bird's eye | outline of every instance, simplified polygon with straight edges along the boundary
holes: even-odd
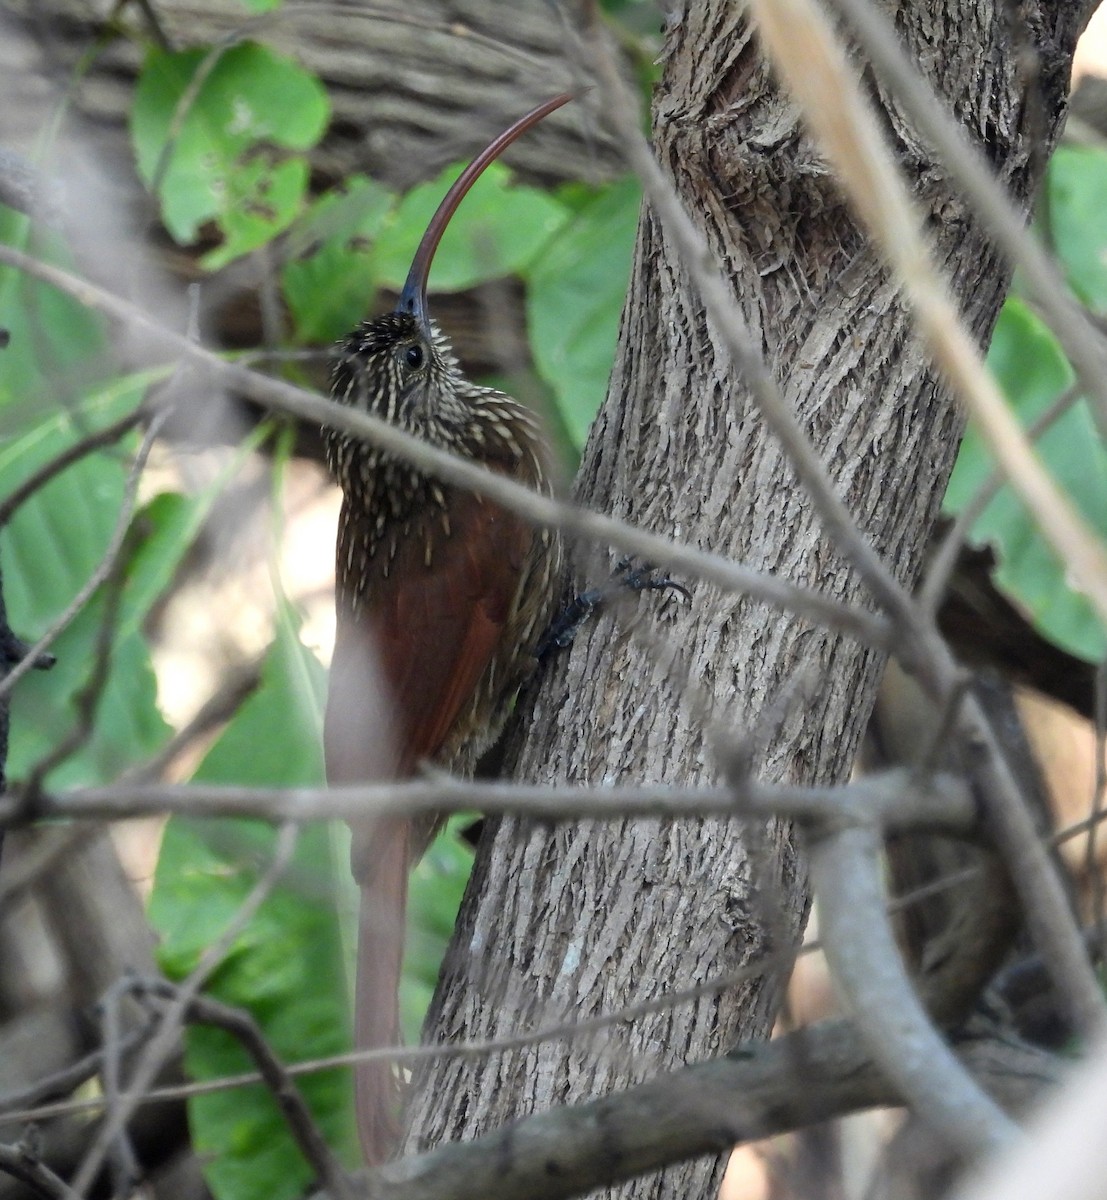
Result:
[[[424,361],[424,352],[422,347],[416,343],[408,347],[404,354],[404,361],[409,368],[415,370],[421,367]]]

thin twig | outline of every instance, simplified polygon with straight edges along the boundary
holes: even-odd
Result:
[[[0,1170],[17,1179],[46,1200],[81,1200],[80,1196],[24,1145],[0,1144]]]
[[[460,812],[511,813],[539,820],[621,820],[627,817],[669,817],[733,816],[737,810],[734,790],[728,786],[678,787],[667,785],[612,786],[540,785],[500,781],[459,779],[437,772],[424,779],[392,784],[307,788],[252,787],[191,782],[186,784],[130,783],[58,793],[41,792],[34,808],[38,817],[107,820],[176,812],[198,817],[255,817],[275,823]],[[970,789],[958,778],[940,773],[922,779],[910,768],[895,768],[839,785],[816,787],[748,781],[742,790],[742,814],[880,824],[889,832],[926,830],[971,836],[977,819]],[[18,784],[9,796],[0,798],[0,822],[22,814]]]
[[[104,1095],[107,1120],[112,1121],[119,1107],[120,1073],[125,1042],[120,1009],[122,1000],[129,993],[131,981],[125,978],[116,982],[100,1002],[100,1021],[103,1056],[100,1080]],[[140,1176],[137,1160],[124,1122],[119,1122],[119,1131],[110,1148],[110,1161],[113,1196],[128,1196]]]
[[[823,625],[847,633],[876,648],[888,648],[892,641],[887,622],[876,614],[841,603],[777,577],[752,570],[730,560],[645,531],[619,520],[533,492],[507,478],[404,432],[395,425],[220,358],[159,323],[146,312],[99,287],[11,247],[0,245],[0,261],[53,285],[86,306],[148,334],[159,348],[208,369],[223,385],[272,410],[334,428],[366,440],[446,482],[480,493],[535,523],[611,546],[668,570],[703,579],[728,592],[736,592],[797,613]]]
[[[155,437],[165,418],[164,411],[152,420],[129,473],[119,514],[106,550],[98,565],[67,607],[23,657],[0,682],[0,701],[8,696],[16,683],[35,666],[40,657],[72,622],[95,591],[110,574],[121,551],[134,510],[139,482]]]
[[[94,732],[96,715],[109,678],[115,637],[125,584],[125,558],[120,554],[112,565],[104,583],[105,592],[102,612],[93,648],[93,662],[86,681],[73,698],[73,706],[76,710],[76,719],[67,733],[59,738],[28,771],[23,794],[29,808],[33,809],[44,779],[54,770],[69,759],[83,747]]]
[[[350,1051],[287,1065],[288,1075],[295,1077],[372,1061],[386,1061],[401,1067],[412,1067],[425,1062],[464,1058],[478,1058],[523,1049],[556,1039],[580,1037],[736,988],[767,973],[777,975],[792,960],[822,951],[820,939],[810,939],[797,950],[791,947],[768,953],[734,971],[715,976],[684,989],[667,990],[654,997],[587,1018],[573,1017],[501,1038],[416,1046],[399,1046]],[[0,1098],[0,1112],[9,1123],[40,1121],[66,1116],[85,1115],[103,1111],[103,1098],[61,1101],[18,1108],[19,1095]],[[151,1088],[142,1100],[143,1104],[179,1101],[263,1082],[258,1072],[248,1072],[213,1080]],[[894,914],[972,880],[979,874],[979,868],[971,867],[929,882],[887,902],[887,913]]]
[[[272,862],[231,919],[220,936],[205,951],[196,967],[179,987],[177,998],[165,1011],[158,1029],[143,1050],[126,1090],[120,1094],[115,1110],[107,1116],[92,1142],[73,1181],[73,1188],[81,1196],[87,1195],[113,1142],[147,1092],[165,1062],[175,1050],[185,1009],[223,960],[237,938],[269,895],[287,868],[295,849],[298,835],[296,827],[286,824],[279,830]]]
[[[35,831],[38,836],[31,846],[15,858],[6,854],[0,876],[0,912],[6,912],[30,890],[44,874],[49,873],[59,859],[77,853],[84,844],[103,834],[103,828],[97,823],[74,823],[61,827],[36,826]]]
[[[105,1049],[101,1048],[90,1052],[74,1062],[18,1090],[0,1094],[0,1117],[6,1117],[9,1112],[41,1111],[41,1107],[50,1102],[50,1097],[68,1095],[102,1073],[105,1057]],[[127,1053],[147,1038],[147,1031],[143,1029],[132,1029],[122,1036],[118,1053]],[[97,1106],[97,1111],[103,1108],[106,1099]],[[17,1117],[13,1123],[25,1119]]]
[[[21,484],[0,503],[0,527],[7,524],[21,505],[63,471],[91,453],[115,443],[144,419],[148,415],[145,409],[140,407],[104,428],[90,433],[52,458]]]
[[[133,0],[142,13],[153,37],[161,49],[167,52],[173,52],[173,45],[161,16],[157,13],[153,0]]]
[[[287,1069],[268,1044],[253,1016],[245,1010],[224,1004],[210,997],[193,996],[184,1007],[183,1020],[188,1023],[208,1025],[224,1030],[238,1041],[256,1065],[258,1074],[277,1102],[304,1158],[315,1171],[320,1182],[336,1200],[356,1200],[357,1195],[348,1176],[331,1151]],[[179,1000],[179,990],[165,980],[130,980],[130,990],[137,996],[153,996],[163,1000]]]
[[[218,688],[187,723],[174,733],[154,756],[144,762],[127,768],[119,777],[118,784],[131,786],[153,783],[161,779],[177,757],[231,718],[243,703],[259,687],[261,675],[261,660],[255,660],[230,670]]]
[[[933,620],[944,597],[961,549],[972,527],[1001,489],[1006,481],[1002,472],[994,470],[983,482],[959,514],[942,540],[925,572],[923,580],[917,591],[917,600],[926,618]],[[1083,396],[1080,385],[1071,384],[1030,427],[1027,436],[1034,443]]]
[[[881,78],[940,155],[942,164],[959,184],[1010,263],[1021,272],[1022,285],[1038,306],[1071,362],[1087,394],[1098,401],[1093,407],[1101,437],[1107,442],[1107,345],[1082,305],[1074,300],[1060,271],[1027,230],[1025,215],[1011,202],[980,149],[969,142],[964,131],[903,50],[888,17],[871,0],[832,0],[832,5],[845,16],[860,44]]]
[[[1107,885],[1104,878],[1104,866],[1099,861],[1099,847],[1097,833],[1107,805],[1107,659],[1103,659],[1096,673],[1095,700],[1095,739],[1094,743],[1095,765],[1085,855],[1085,874],[1091,897],[1091,919],[1094,926],[1102,931],[1107,920]],[[1093,944],[1093,959],[1102,965],[1104,958],[1104,938],[1102,933]]]

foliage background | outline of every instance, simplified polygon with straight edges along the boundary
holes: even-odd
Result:
[[[176,51],[148,46],[130,117],[135,170],[156,200],[164,230],[197,262],[201,281],[242,263],[274,263],[280,317],[275,349],[301,351],[325,347],[398,290],[425,224],[459,165],[402,196],[362,175],[320,192],[313,187],[309,156],[330,120],[326,89],[303,67],[259,42]],[[100,589],[58,641],[56,669],[23,682],[14,715],[10,775],[25,779],[77,719],[104,622],[112,619],[110,667],[90,735],[48,777],[52,785],[102,784],[155,755],[171,733],[154,658],[161,615],[209,540],[225,495],[260,473],[269,492],[268,544],[271,627],[258,687],[185,776],[200,781],[292,785],[322,782],[319,734],[325,663],[303,634],[303,598],[290,594],[280,551],[293,440],[268,420],[248,429],[237,447],[215,447],[200,487],[179,466],[180,446],[167,442],[130,525],[120,578]],[[442,294],[515,276],[523,288],[531,360],[508,363],[493,381],[536,400],[559,435],[569,473],[606,386],[628,274],[639,205],[638,183],[624,178],[602,188],[573,184],[551,191],[520,182],[498,163],[479,182],[445,233],[431,283]],[[210,985],[214,995],[253,1010],[278,1053],[288,1061],[324,1056],[348,1047],[349,886],[342,829],[305,832],[290,877],[262,908]],[[5,270],[0,275],[0,322],[12,335],[0,361],[0,495],[8,494],[63,447],[134,408],[148,392],[172,383],[163,370],[121,371],[109,331],[66,296]],[[0,535],[11,625],[33,641],[66,606],[101,560],[123,505],[135,436],[64,471],[22,505]],[[273,831],[257,824],[172,821],[165,830],[149,905],[167,974],[185,976],[249,890],[272,855]],[[214,1193],[228,1199],[296,1196],[310,1178],[268,1094],[257,1088],[191,1100],[192,1131]],[[1090,663],[1105,656],[1104,634],[1084,600],[1072,591],[1010,490],[1003,488],[973,524],[972,539],[996,553],[995,581],[1049,641]],[[1052,164],[1040,224],[1081,300],[1107,317],[1107,150],[1066,146]],[[408,1036],[416,1037],[471,861],[455,820],[414,875],[403,1004]],[[1070,386],[1073,374],[1055,340],[1017,293],[1008,303],[995,334],[990,362],[1028,427]],[[1041,451],[1087,517],[1107,538],[1107,453],[1083,401],[1077,399],[1040,439]],[[303,1088],[326,1133],[353,1160],[347,1077],[338,1070],[310,1077]],[[187,1066],[197,1079],[243,1070],[241,1051],[219,1034],[192,1031]],[[946,498],[956,514],[992,470],[987,454],[970,430]],[[0,239],[74,266],[65,241],[0,208]],[[290,356],[279,368],[297,381],[318,381],[310,367]],[[50,163],[53,136],[44,132],[40,161]],[[114,618],[106,596],[115,587],[122,601]]]

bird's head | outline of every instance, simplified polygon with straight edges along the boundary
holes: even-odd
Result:
[[[542,103],[498,136],[468,165],[443,198],[419,244],[397,306],[391,313],[363,322],[341,342],[332,375],[333,399],[389,421],[410,432],[447,446],[456,441],[456,433],[471,415],[467,409],[473,397],[484,391],[466,380],[447,340],[428,315],[427,286],[431,264],[445,228],[465,195],[489,164],[526,131],[574,97],[569,92]]]

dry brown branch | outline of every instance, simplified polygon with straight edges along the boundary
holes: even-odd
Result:
[[[451,1145],[383,1167],[370,1177],[370,1195],[376,1200],[481,1200],[494,1195],[500,1200],[552,1200],[632,1177],[688,1157],[722,1151],[734,1145],[872,1107],[899,1103],[901,1096],[869,1059],[855,1028],[848,1022],[831,1022],[769,1042],[737,1047],[724,1058],[662,1076],[615,1096],[522,1119],[473,1142]],[[986,1089],[1004,1095],[1005,1103],[1020,1108],[1042,1087],[1057,1078],[1057,1061],[1026,1046],[980,1040],[965,1047],[964,1063]]]
[[[273,889],[288,866],[296,845],[297,832],[294,826],[284,825],[279,832],[272,862],[231,919],[222,933],[205,951],[196,967],[179,987],[176,999],[167,1008],[156,1031],[146,1044],[133,1072],[127,1088],[122,1092],[92,1141],[73,1180],[74,1190],[82,1195],[87,1194],[115,1140],[146,1093],[167,1059],[176,1048],[185,1009],[226,956],[235,940]]]
[[[67,1186],[63,1180],[38,1159],[30,1146],[20,1145],[0,1145],[0,1169],[18,1179],[38,1195],[48,1200],[80,1200],[79,1194]]]
[[[1025,221],[1008,197],[981,153],[971,145],[945,105],[941,103],[902,48],[886,15],[869,0],[831,0],[831,4],[844,14],[874,67],[939,153],[943,165],[956,178],[966,197],[988,223],[988,228],[1012,264],[1021,270],[1027,289],[1070,359],[1086,393],[1097,401],[1093,407],[1101,437],[1107,440],[1107,343],[1085,308],[1075,301],[1059,269],[1027,229]]]
[[[267,1043],[256,1021],[251,1014],[208,997],[193,996],[183,1005],[182,1018],[186,1023],[208,1025],[224,1030],[237,1040],[255,1063],[259,1076],[278,1104],[302,1154],[315,1171],[320,1182],[335,1200],[355,1200],[357,1194],[351,1181],[327,1144],[287,1070]],[[132,980],[128,986],[134,995],[179,1003],[179,989],[163,980]]]

